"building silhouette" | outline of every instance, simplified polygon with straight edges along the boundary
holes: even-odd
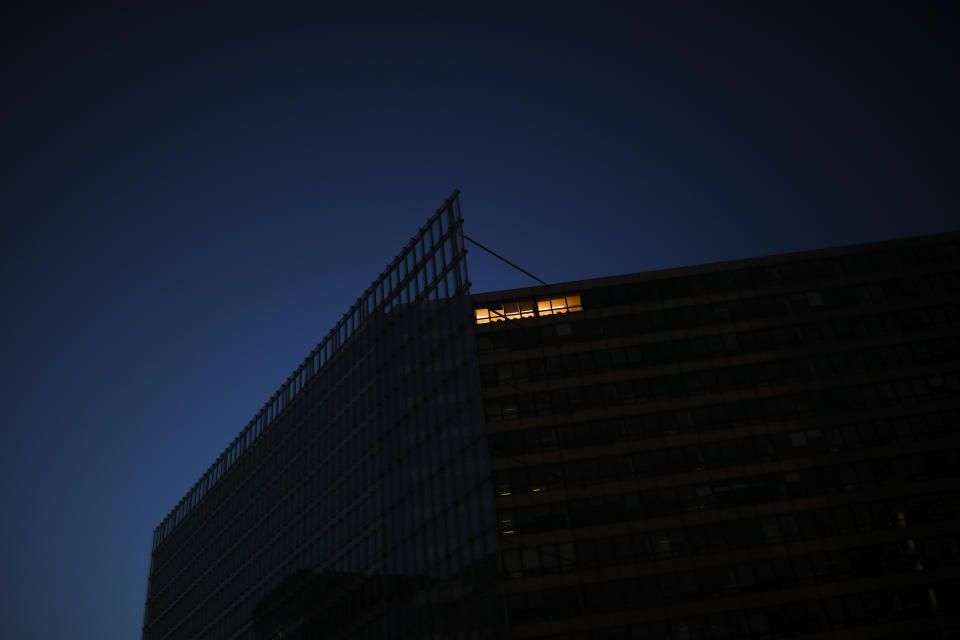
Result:
[[[457,193],[427,223],[155,530],[143,631],[143,639],[483,638],[696,640],[710,638],[951,638],[960,630],[960,234],[949,234],[471,295]]]

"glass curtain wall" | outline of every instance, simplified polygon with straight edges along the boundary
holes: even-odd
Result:
[[[500,590],[496,526],[483,422],[459,203],[455,193],[418,233],[283,386],[204,477],[155,531],[143,638],[157,640],[201,637],[214,639],[401,638],[491,638],[503,636],[503,598]]]

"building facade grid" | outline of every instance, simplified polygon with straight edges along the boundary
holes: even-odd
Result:
[[[453,195],[327,337],[337,346],[315,367],[323,342],[264,408],[264,428],[212,466],[220,475],[192,490],[155,533],[144,629],[144,639],[473,638],[705,640],[715,638],[950,638],[960,627],[960,233],[470,295],[457,196]]]
[[[960,625],[960,510],[960,432],[960,244],[956,234],[476,295],[480,366],[512,638],[577,639],[618,638],[953,637]],[[510,317],[509,310],[562,296],[583,302],[576,314]]]

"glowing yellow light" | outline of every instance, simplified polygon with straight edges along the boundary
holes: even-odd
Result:
[[[581,299],[581,295],[569,295],[550,298],[540,298],[535,301],[529,300],[523,300],[506,302],[496,308],[483,308],[475,309],[476,324],[480,324],[540,316],[545,316],[583,310]]]

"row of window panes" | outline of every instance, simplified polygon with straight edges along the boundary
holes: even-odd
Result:
[[[790,317],[804,312],[807,308],[797,308],[790,295],[782,294],[660,310],[653,310],[619,316],[571,321],[570,330],[563,338],[564,343],[640,335],[666,330],[697,328],[753,320]],[[852,316],[829,318],[819,321],[820,332],[825,338],[834,337],[841,338],[921,330],[927,327],[950,326],[960,322],[960,305],[946,300],[956,299],[956,293],[943,292],[943,304],[924,308],[876,312]],[[556,340],[555,334],[549,334],[547,327],[526,327],[479,334],[477,338],[478,350],[481,354],[498,351],[541,347]],[[863,308],[863,303],[852,297],[837,300],[834,307]],[[905,297],[916,297],[921,294],[915,289],[905,293]]]
[[[714,567],[705,570],[679,573],[680,583],[697,583],[697,577],[702,575],[709,586],[707,593],[697,593],[694,586],[688,595],[712,597],[743,595],[759,590],[783,589],[844,580],[868,578],[960,565],[960,534],[956,533],[870,545],[858,545],[853,548],[778,557],[733,565]],[[594,570],[606,566],[596,556],[597,548],[584,544],[565,543],[515,551],[504,551],[502,559],[505,573],[509,578],[532,577],[565,572]],[[647,537],[620,538],[627,546],[612,550],[618,566],[653,560],[655,556]],[[644,578],[656,580],[657,576],[646,574]],[[722,593],[715,591],[719,582]],[[633,543],[645,545],[635,549]]]
[[[848,377],[848,371],[834,371],[832,357],[813,357],[764,362],[718,369],[708,369],[651,378],[638,378],[612,383],[578,386],[490,399],[485,402],[486,420],[493,422],[521,419],[594,408],[607,408],[619,405],[632,405],[667,399],[699,396],[737,390],[811,381],[822,383],[828,380],[842,381]],[[960,393],[960,374],[949,371],[921,377],[907,378],[857,386],[824,388],[797,395],[798,403],[792,408],[800,415],[809,415],[868,403],[889,404],[912,402],[933,397],[950,397]],[[847,358],[861,357],[848,351]],[[828,370],[820,370],[819,365],[830,366]],[[850,396],[840,397],[840,392],[848,392]],[[866,372],[865,368],[853,369]]]
[[[535,591],[507,594],[511,620],[519,623],[540,619],[554,619],[664,606],[699,600],[741,596],[762,592],[776,593],[777,588],[783,589],[850,580],[849,564],[853,558],[840,551],[786,559],[762,560],[738,565],[631,578]],[[937,580],[946,576],[932,576],[925,587],[926,597],[917,602],[918,615],[934,616],[941,605],[947,612],[960,606],[960,601],[943,593],[937,594]],[[913,566],[905,563],[900,572],[913,571]]]
[[[388,299],[387,306],[398,301],[405,303],[413,300],[407,293],[444,297],[453,296],[458,289],[457,280],[466,283],[465,266],[462,259],[463,247],[459,234],[453,233],[443,241],[439,231],[450,226],[444,216],[453,216],[452,210],[443,209],[425,226],[415,240],[395,262],[395,266],[377,280],[363,297],[358,300],[312,355],[307,359],[267,404],[266,408],[254,418],[204,476],[154,532],[154,548],[165,538],[199,500],[205,490],[223,474],[262,431],[265,425],[271,423],[305,384],[326,362],[335,350],[347,340],[359,326],[360,322],[380,304],[379,300],[374,303],[376,293]],[[389,279],[393,275],[399,281],[406,276],[408,267],[413,271],[419,268],[418,276],[430,272],[429,283],[426,277],[413,277],[401,293],[397,294]],[[418,266],[417,261],[407,267],[416,253],[422,258],[426,256],[427,264]],[[395,293],[396,301],[388,300]],[[454,266],[444,273],[448,265]]]
[[[960,606],[960,581],[950,580],[931,585],[925,584],[819,599],[793,601],[780,605],[737,611],[722,611],[709,614],[668,620],[646,621],[636,626],[605,628],[534,637],[530,640],[771,640],[801,636],[810,637],[824,632],[845,630],[872,625],[877,626],[858,637],[883,638],[887,640],[939,640],[960,635],[960,626],[943,622],[942,614]],[[530,622],[554,617],[552,603],[542,593],[514,600],[515,613]],[[938,618],[937,630],[923,632],[915,629],[904,635],[888,635],[890,623],[926,618]],[[582,611],[582,605],[575,592],[560,600],[570,599],[577,612]]]
[[[660,517],[704,510],[743,506],[790,499],[845,493],[863,489],[883,487],[914,480],[918,469],[922,470],[925,477],[935,480],[960,476],[960,457],[955,450],[947,450],[889,458],[876,459],[836,466],[812,467],[791,472],[739,477],[707,484],[686,485],[542,504],[534,506],[498,509],[500,529],[503,535],[523,534]]]
[[[572,295],[537,298],[536,301],[524,300],[507,302],[497,305],[493,305],[488,308],[478,308],[474,310],[476,324],[480,324],[540,316],[546,316],[583,310],[580,295]]]
[[[844,440],[843,434],[860,429],[861,433],[868,429],[874,433],[874,424],[870,422],[826,429],[810,429],[711,442],[694,445],[581,460],[573,459],[562,462],[542,465],[524,465],[492,472],[495,492],[500,496],[533,493],[613,482],[625,482],[637,479],[791,459],[857,450],[865,446],[885,444],[895,439],[874,437],[872,443],[865,445],[855,432]],[[902,443],[907,444],[915,440],[912,432],[908,432]],[[916,478],[921,480],[923,469],[918,469]],[[881,422],[882,427],[888,427],[887,423]],[[935,435],[948,435],[941,432]]]
[[[596,350],[563,355],[481,366],[481,384],[486,388],[567,377],[709,359],[822,344],[823,338],[806,327],[733,333],[652,343],[621,348]],[[940,339],[878,346],[870,349],[850,349],[810,357],[820,373],[836,373],[952,361],[960,351],[960,337],[947,337]]]
[[[489,434],[488,440],[492,458],[517,456],[562,450],[571,450],[589,446],[634,441],[676,433],[679,426],[685,431],[695,428],[702,431],[721,429],[751,423],[744,416],[745,412],[734,404],[671,411],[664,413],[529,429],[514,430]],[[960,412],[948,411],[901,416],[823,427],[830,449],[856,449],[895,442],[905,443],[949,434],[960,424]]]
[[[723,553],[786,543],[815,540],[838,536],[960,519],[960,496],[951,492],[841,506],[672,529],[603,538],[579,539],[575,542],[513,548],[511,536],[504,539],[502,555],[506,575],[516,578],[574,570],[594,570],[617,565]],[[938,544],[919,545],[918,558],[931,560],[924,565],[928,568],[936,567],[944,554],[954,557],[960,552],[955,541],[947,550]],[[913,535],[904,529],[904,537]]]

